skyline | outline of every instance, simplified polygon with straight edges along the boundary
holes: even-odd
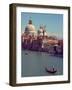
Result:
[[[37,32],[39,29],[40,25],[45,25],[46,27],[46,31],[48,34],[48,36],[56,36],[58,38],[63,39],[63,14],[52,14],[48,13],[50,14],[46,13],[48,14],[42,13],[33,13],[21,12],[21,32],[24,32],[24,30],[28,23],[29,19],[31,19],[33,23],[34,27],[35,26]]]

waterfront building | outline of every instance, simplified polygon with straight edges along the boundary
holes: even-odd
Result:
[[[23,32],[21,37],[22,43],[22,49],[25,49],[35,51],[39,51],[46,52],[54,54],[56,53],[57,55],[58,53],[61,54],[63,53],[63,40],[59,40],[55,37],[57,36],[48,36],[48,32],[47,34],[46,30],[44,26],[40,26],[39,30],[37,32],[35,27],[32,23],[32,20],[29,20],[28,24],[25,28],[24,32]]]

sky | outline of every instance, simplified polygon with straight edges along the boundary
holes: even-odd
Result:
[[[26,26],[27,26],[29,19],[31,19],[34,26],[35,26],[37,32],[39,29],[40,25],[45,25],[46,27],[46,32],[47,32],[49,36],[56,36],[57,38],[61,38],[62,40],[63,36],[63,14],[52,14],[48,13],[50,14],[46,13],[48,14],[44,13],[33,13],[21,12],[21,32],[24,32]]]

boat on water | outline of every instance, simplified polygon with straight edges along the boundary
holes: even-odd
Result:
[[[49,69],[45,68],[45,71],[49,73],[52,73],[53,74],[57,72],[57,70],[53,68],[51,69]]]
[[[25,55],[28,55],[28,53],[25,53]]]

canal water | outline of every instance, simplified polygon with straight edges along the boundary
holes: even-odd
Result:
[[[62,75],[63,73],[63,57],[56,56],[50,55],[49,54],[44,52],[40,52],[28,51],[22,50],[21,59],[21,76],[24,77],[39,76],[48,76],[52,75],[50,76],[55,75]],[[45,68],[52,69],[53,66],[57,71],[55,74],[50,73],[46,72]]]

